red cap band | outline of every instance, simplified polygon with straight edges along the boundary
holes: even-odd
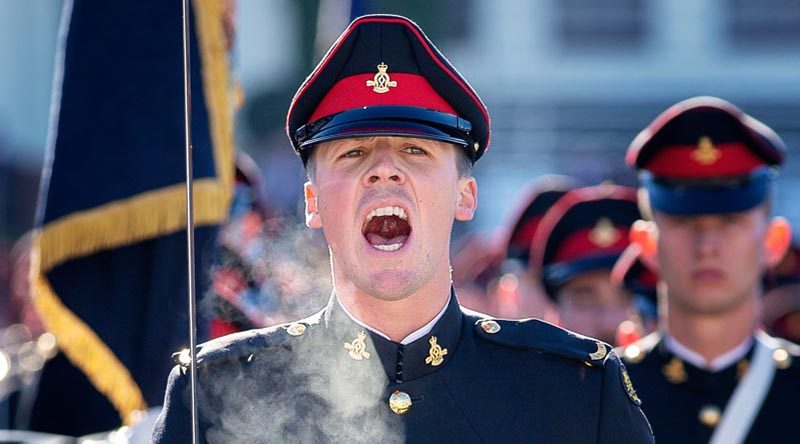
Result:
[[[392,82],[397,82],[396,86],[390,87],[388,92],[382,93],[376,93],[372,87],[367,86],[367,81],[372,81],[375,75],[368,73],[350,76],[342,79],[335,84],[324,97],[309,119],[308,123],[314,122],[318,119],[352,109],[368,106],[382,106],[387,105],[419,107],[455,115],[457,114],[453,107],[440,96],[435,91],[428,81],[424,77],[414,74],[389,72]]]

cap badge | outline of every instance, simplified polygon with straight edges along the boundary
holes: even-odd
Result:
[[[614,244],[619,240],[621,235],[618,229],[616,229],[609,218],[603,217],[598,220],[589,234],[589,240],[595,245],[600,248],[606,248]]]
[[[365,345],[366,334],[364,330],[357,332],[357,338],[352,341],[353,342],[343,344],[345,349],[349,350],[348,354],[352,359],[357,360],[369,359],[370,353],[366,351],[366,343]]]
[[[711,165],[717,162],[722,155],[721,150],[715,147],[709,137],[704,136],[699,139],[697,147],[691,152],[691,158],[698,163],[705,166]]]
[[[447,355],[448,351],[446,348],[442,348],[441,346],[437,344],[437,337],[432,335],[429,340],[429,344],[431,345],[429,352],[429,356],[425,358],[425,363],[435,367],[440,365],[444,362],[443,356]]]
[[[374,74],[373,80],[366,80],[366,87],[373,87],[373,91],[376,93],[384,93],[389,92],[389,87],[397,87],[397,81],[391,80],[389,74],[387,73],[388,67],[385,63],[382,62],[377,65],[378,73]]]
[[[663,367],[662,371],[668,381],[674,384],[679,384],[687,381],[688,377],[683,364],[683,361],[676,357],[673,357],[670,362]]]

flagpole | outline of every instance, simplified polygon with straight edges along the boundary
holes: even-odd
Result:
[[[193,189],[192,185],[193,175],[191,132],[191,93],[189,37],[190,26],[189,19],[189,0],[182,0],[183,24],[183,62],[184,84],[184,122],[186,173],[187,255],[188,277],[189,341],[190,371],[190,383],[192,443],[197,444],[199,436],[197,406],[197,388],[196,345],[197,340],[196,333],[195,272],[193,205]]]

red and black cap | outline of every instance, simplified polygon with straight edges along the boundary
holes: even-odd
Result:
[[[620,255],[630,243],[628,234],[630,227],[640,216],[636,200],[636,190],[632,188],[606,184],[580,188],[566,194],[546,213],[534,238],[531,248],[532,265],[538,268],[542,283],[548,295],[554,300],[559,289],[575,276],[589,271],[605,269],[611,270]]]
[[[631,244],[625,249],[616,262],[612,269],[610,278],[612,283],[626,289],[635,295],[641,295],[655,303],[657,291],[657,284],[659,279],[658,274],[645,264],[641,258],[641,250],[637,245]]]
[[[729,102],[713,97],[696,97],[675,104],[660,115],[633,140],[626,155],[628,165],[639,170],[641,183],[647,189],[650,204],[653,208],[666,213],[686,215],[723,213],[745,211],[763,202],[777,173],[777,168],[783,162],[786,149],[782,139],[767,126],[743,112]]]
[[[569,176],[557,175],[545,175],[531,182],[521,194],[522,198],[518,201],[520,206],[512,212],[513,216],[507,226],[511,228],[504,238],[507,259],[519,260],[527,268],[529,263],[531,244],[544,215],[555,203],[569,191],[577,187],[577,181]]]
[[[418,25],[404,17],[392,15],[368,15],[356,19],[350,24],[299,89],[291,103],[287,118],[287,133],[295,149],[305,163],[311,148],[320,142],[353,137],[384,136],[404,136],[431,139],[452,143],[462,147],[473,162],[480,158],[489,145],[490,123],[487,109],[474,90],[425,35]]]

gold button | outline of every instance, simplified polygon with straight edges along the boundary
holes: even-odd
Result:
[[[303,334],[306,330],[306,326],[304,324],[300,323],[291,323],[287,328],[287,333],[292,336],[299,336]]]
[[[473,145],[473,149],[476,154],[479,150],[480,146],[478,142],[475,142]]]
[[[395,390],[391,395],[389,399],[389,407],[394,413],[398,415],[402,415],[409,411],[412,405],[411,397],[407,393],[397,390]]]
[[[624,349],[623,356],[626,361],[632,363],[636,363],[641,362],[644,357],[644,353],[639,346],[634,344],[629,346]]]
[[[707,405],[702,407],[698,415],[698,417],[701,423],[709,427],[715,427],[719,423],[721,416],[721,412],[718,406],[711,405]]]
[[[178,360],[179,365],[185,366],[189,366],[191,364],[192,358],[191,360],[190,350],[188,349],[184,349],[179,352],[179,353],[177,357],[177,362]]]
[[[492,320],[485,320],[481,322],[481,327],[486,333],[490,334],[494,334],[500,331],[501,327],[496,321]]]
[[[791,366],[792,361],[790,356],[788,352],[784,349],[778,348],[773,353],[773,358],[775,362],[776,367],[780,369],[785,369]]]

